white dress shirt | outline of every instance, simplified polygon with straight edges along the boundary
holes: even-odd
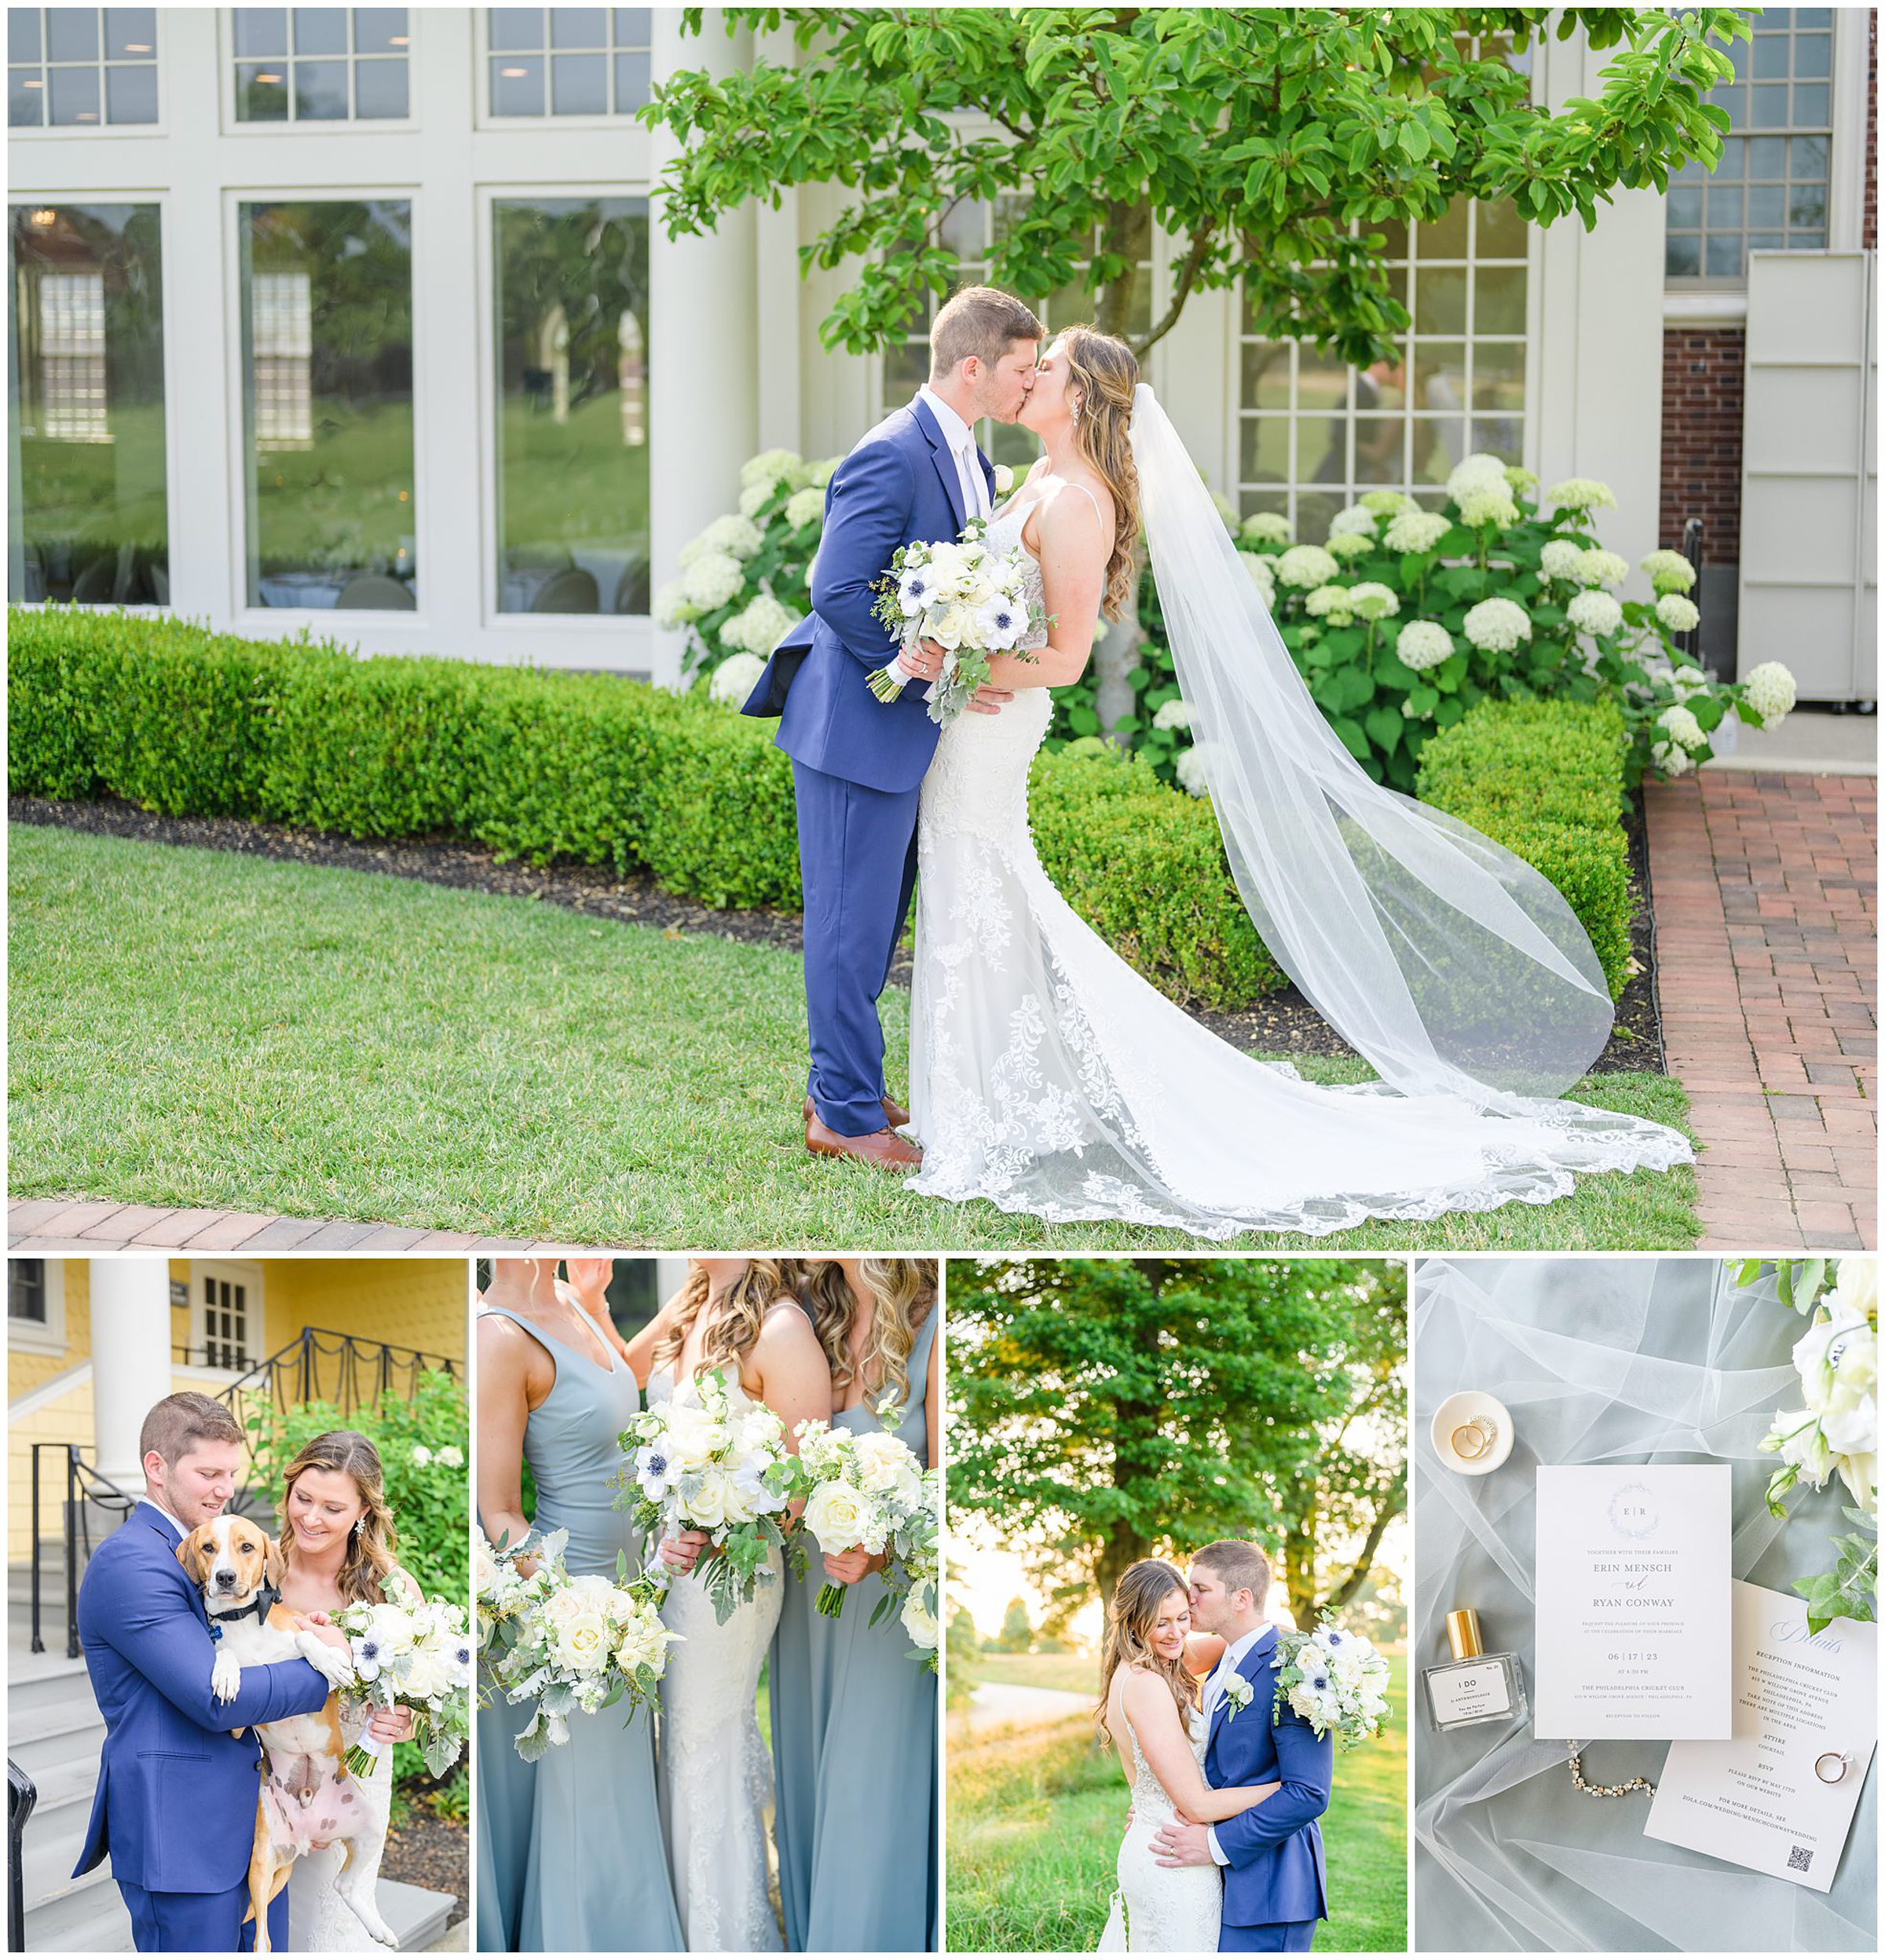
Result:
[[[1207,1681],[1205,1707],[1207,1720],[1214,1713],[1217,1702],[1221,1699],[1227,1681],[1238,1671],[1240,1662],[1268,1628],[1268,1622],[1239,1636],[1228,1649]],[[1228,1866],[1231,1861],[1219,1844],[1215,1826],[1207,1827],[1207,1843],[1213,1860],[1220,1866]]]
[[[174,1515],[147,1491],[141,1501],[141,1504],[152,1508],[170,1526],[175,1533],[179,1543],[188,1535],[188,1530]]]
[[[989,517],[991,509],[986,482],[980,467],[972,430],[956,411],[925,384],[919,389],[918,397],[928,406],[954,458],[966,517]]]

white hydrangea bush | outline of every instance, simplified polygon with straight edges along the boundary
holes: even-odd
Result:
[[[745,699],[774,646],[809,609],[809,577],[822,530],[827,484],[839,459],[809,462],[794,451],[774,448],[751,459],[741,469],[735,510],[716,519],[679,550],[675,577],[660,587],[653,605],[657,625],[685,631],[684,671],[714,700],[736,708]]]

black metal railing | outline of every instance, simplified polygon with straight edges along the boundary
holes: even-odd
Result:
[[[410,1400],[422,1373],[437,1370],[454,1377],[457,1366],[451,1358],[324,1329],[304,1328],[294,1340],[248,1369],[218,1395],[240,1420],[259,1402],[279,1412],[310,1401],[329,1401],[344,1418],[391,1394]]]
[[[23,1835],[26,1824],[36,1804],[38,1793],[33,1780],[9,1757],[7,1763],[9,1790],[9,1951],[15,1954],[25,1951],[24,1929]]]
[[[30,1575],[31,1650],[36,1654],[45,1651],[42,1634],[42,1569],[47,1534],[43,1514],[42,1453],[58,1452],[63,1459],[64,1489],[60,1505],[68,1658],[78,1658],[77,1603],[81,1565],[92,1553],[91,1512],[93,1507],[123,1519],[138,1500],[118,1486],[84,1458],[77,1444],[38,1441],[31,1446],[31,1497],[32,1510],[31,1568]]]

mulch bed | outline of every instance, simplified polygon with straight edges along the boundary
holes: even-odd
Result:
[[[324,867],[350,868],[554,904],[583,913],[657,928],[675,936],[689,932],[800,951],[802,927],[798,914],[772,909],[717,909],[664,892],[645,873],[619,877],[609,868],[561,861],[547,868],[498,861],[485,848],[449,838],[425,838],[369,843],[316,832],[236,818],[162,816],[119,799],[64,803],[17,795],[9,799],[13,821],[154,843],[191,846]],[[1617,1006],[1613,1033],[1592,1073],[1665,1072],[1655,985],[1646,835],[1639,799],[1634,799],[1625,821],[1631,843],[1634,884],[1642,901],[1632,932],[1638,967]],[[1301,1056],[1347,1058],[1355,1052],[1290,985],[1234,1014],[1193,1010],[1195,1019],[1242,1050]],[[899,949],[890,977],[907,986],[912,963],[907,943]]]
[[[442,1820],[422,1803],[411,1804],[407,1821],[389,1833],[379,1868],[382,1877],[452,1896],[456,1900],[448,1923],[455,1925],[467,1916],[469,1905],[468,1827],[463,1823]]]

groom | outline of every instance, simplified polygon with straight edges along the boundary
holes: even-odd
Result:
[[[176,1549],[193,1528],[220,1515],[229,1502],[243,1456],[243,1435],[225,1405],[196,1393],[167,1396],[147,1413],[140,1436],[146,1494],[90,1560],[79,1592],[79,1627],[90,1682],[107,1730],[91,1817],[75,1878],[92,1870],[106,1855],[130,1915],[137,1951],[251,1951],[255,1927],[243,1925],[259,1786],[259,1747],[249,1725],[321,1709],[331,1693],[327,1680],[303,1658],[244,1668],[236,1699],[218,1703],[210,1688],[217,1648],[200,1591],[178,1563]],[[270,1940],[279,1951],[289,1942],[286,1888],[269,1911]],[[338,1630],[321,1627],[322,1636],[342,1644]]]
[[[1277,1780],[1283,1786],[1265,1801],[1216,1827],[1171,1823],[1158,1833],[1154,1850],[1162,1867],[1217,1863],[1224,1868],[1220,1951],[1309,1951],[1316,1919],[1327,1918],[1323,1848],[1317,1820],[1327,1807],[1331,1791],[1334,1735],[1319,1739],[1311,1726],[1284,1703],[1279,1721],[1272,1722],[1274,1628],[1264,1614],[1272,1575],[1268,1559],[1255,1545],[1224,1540],[1206,1547],[1194,1556],[1188,1578],[1193,1627],[1224,1637],[1228,1647],[1204,1691],[1210,1726],[1203,1768],[1207,1783],[1219,1789]]]
[[[940,671],[940,651],[924,642],[905,653],[872,615],[873,587],[902,545],[955,539],[967,521],[991,510],[994,473],[972,435],[979,418],[1014,422],[1031,389],[1043,326],[1021,302],[990,287],[961,291],[939,311],[931,334],[931,377],[910,404],[895,411],[859,441],[831,477],[811,590],[813,612],[779,642],[742,711],[781,719],[776,744],[792,758],[804,909],[803,939],[811,1065],[803,1113],[807,1146],[815,1154],[854,1157],[890,1171],[915,1168],[921,1153],[896,1132],[910,1117],[886,1095],[878,1003],[908,912],[916,874],[918,788],[939,737],[919,685],[908,685],[894,704],[880,703],[866,685],[869,671],[886,665],[907,683],[931,681]],[[985,687],[974,706],[994,713],[1010,696]]]

